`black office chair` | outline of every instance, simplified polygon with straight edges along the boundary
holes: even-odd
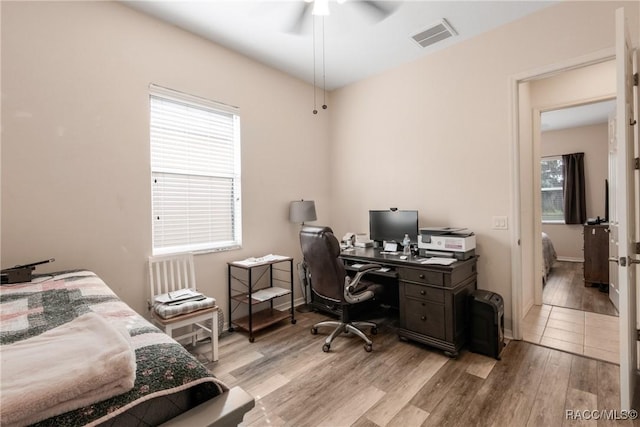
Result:
[[[324,226],[303,226],[300,235],[300,241],[310,283],[310,288],[313,294],[333,303],[341,309],[341,321],[325,321],[315,324],[311,329],[311,333],[315,335],[319,327],[326,326],[335,327],[334,331],[327,337],[323,346],[323,351],[328,352],[334,338],[342,332],[353,333],[365,341],[364,349],[368,352],[372,351],[372,341],[358,328],[370,327],[372,335],[377,333],[377,325],[372,322],[351,322],[349,309],[352,305],[371,299],[381,290],[380,286],[361,280],[362,276],[371,271],[379,269],[381,265],[373,264],[364,265],[357,270],[356,275],[352,278],[347,275],[343,262],[338,258],[340,254],[340,245],[331,228]]]

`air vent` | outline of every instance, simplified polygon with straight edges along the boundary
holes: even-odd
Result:
[[[412,35],[412,39],[422,47],[426,47],[455,35],[458,35],[455,31],[447,21],[444,18],[441,22],[428,28],[413,36]]]

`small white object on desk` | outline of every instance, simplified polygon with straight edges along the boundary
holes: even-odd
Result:
[[[421,264],[446,265],[445,266],[451,265],[457,261],[455,258],[452,258],[432,257],[421,261]]]
[[[384,247],[384,251],[387,252],[396,252],[397,250],[397,244],[395,243],[385,243]]]

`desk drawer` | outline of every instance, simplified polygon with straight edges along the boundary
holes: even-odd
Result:
[[[397,271],[401,280],[405,280],[440,286],[444,286],[444,274],[440,272],[432,271],[428,271],[420,269],[402,268]]]
[[[405,297],[410,297],[414,298],[427,300],[440,303],[444,303],[445,298],[444,295],[444,290],[405,282],[403,284],[405,293]]]
[[[411,331],[431,337],[442,340],[446,339],[445,329],[445,311],[443,305],[426,302],[422,302],[417,300],[409,299],[406,302],[405,328]]]

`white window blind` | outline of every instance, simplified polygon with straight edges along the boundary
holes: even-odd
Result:
[[[241,245],[240,117],[236,108],[152,85],[150,89],[150,140],[151,150],[153,254],[230,249]]]

